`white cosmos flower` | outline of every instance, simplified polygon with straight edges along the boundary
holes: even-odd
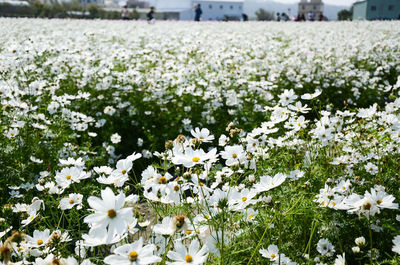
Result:
[[[112,143],[116,144],[120,142],[121,140],[121,136],[117,133],[115,133],[111,135],[110,139]]]
[[[188,168],[192,167],[199,164],[203,164],[208,160],[215,160],[217,157],[217,149],[215,148],[210,151],[206,154],[201,148],[199,149],[194,150],[190,147],[186,147],[188,148],[185,148],[184,153],[178,151],[174,152],[174,157],[172,158],[172,162],[177,165],[182,165]]]
[[[111,240],[115,234],[120,235],[124,234],[128,230],[128,225],[133,222],[133,213],[132,208],[123,208],[125,201],[125,195],[122,193],[115,195],[111,189],[108,186],[106,189],[101,191],[101,199],[97,197],[92,196],[88,198],[88,202],[94,213],[84,218],[84,222],[90,224],[91,230],[94,234],[99,233],[100,235],[106,233],[108,234],[107,238],[107,242]],[[108,229],[106,232],[106,228]]]
[[[311,93],[307,93],[302,95],[301,98],[302,99],[306,100],[310,100],[315,98],[319,96],[322,92],[321,90],[316,90],[315,92]]]
[[[370,162],[368,162],[364,167],[366,171],[372,175],[376,175],[377,171],[378,173],[378,168],[377,166]]]
[[[210,142],[215,139],[214,135],[211,135],[209,130],[206,128],[202,128],[201,130],[197,127],[193,130],[191,130],[191,132],[192,136],[199,140],[203,142]]]
[[[184,265],[188,264],[195,265],[199,265],[205,263],[207,259],[208,255],[208,249],[205,244],[200,250],[200,244],[197,240],[193,240],[190,245],[188,251],[186,248],[179,240],[174,242],[175,247],[174,251],[169,251],[167,255],[169,259],[174,260],[171,262],[167,262],[167,264],[178,265]]]
[[[279,258],[279,250],[277,246],[273,244],[268,246],[268,249],[260,249],[259,252],[262,256],[271,260],[272,261],[278,260]]]
[[[257,193],[267,191],[276,187],[282,184],[286,179],[286,175],[279,173],[277,173],[273,178],[269,176],[264,176],[260,177],[260,183],[255,184],[254,186],[256,190]]]
[[[4,133],[5,136],[10,139],[18,135],[19,134],[19,130],[16,128],[12,128],[10,129]]]
[[[76,205],[77,205],[77,209],[81,209],[82,207],[82,201],[83,195],[74,193],[70,194],[69,195],[69,196],[64,198],[60,200],[60,206],[61,210],[71,209],[72,208]]]
[[[156,248],[155,244],[150,244],[143,247],[143,240],[141,237],[140,239],[130,244],[126,244],[119,247],[114,250],[114,255],[107,256],[104,260],[105,264],[116,265],[114,264],[123,265],[140,265],[153,264],[161,261],[162,259],[160,257],[153,255]]]
[[[50,231],[49,229],[43,230],[45,231],[36,230],[33,232],[33,236],[26,236],[27,244],[31,247],[42,247],[46,245],[49,240],[50,236]]]
[[[395,237],[394,237],[393,241],[392,241],[394,245],[393,246],[392,251],[398,254],[400,254],[400,235],[399,235]]]
[[[221,157],[226,160],[225,162],[227,166],[237,165],[242,161],[245,159],[245,153],[243,147],[240,145],[235,145],[233,146],[226,146],[224,150],[225,151],[221,151]]]
[[[317,250],[322,256],[326,256],[328,257],[332,256],[335,251],[334,246],[330,243],[328,239],[324,238],[323,238],[319,240],[317,244]]]
[[[345,253],[342,254],[344,255],[337,255],[337,258],[335,260],[334,265],[346,265],[345,257]]]
[[[106,184],[110,184],[112,183],[116,186],[121,188],[124,184],[129,178],[128,173],[132,168],[132,160],[127,158],[128,159],[123,159],[118,161],[116,166],[116,170],[112,171],[111,176],[107,179],[111,180]]]
[[[79,183],[80,181],[81,180],[90,177],[90,174],[88,174],[80,168],[73,166],[75,167],[64,168],[59,172],[57,172],[55,179],[57,183],[60,187],[65,188],[69,187],[73,182]]]

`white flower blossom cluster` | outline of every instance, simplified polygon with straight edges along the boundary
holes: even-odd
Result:
[[[94,21],[11,19],[1,18],[0,25],[0,97],[2,115],[0,119],[0,171],[2,175],[0,233],[0,264],[85,264],[239,264],[347,264],[380,262],[392,258],[393,265],[400,260],[400,234],[398,162],[400,155],[400,27],[398,22],[370,23],[280,23],[269,29],[265,23],[217,23],[201,24],[169,22],[155,24]]]

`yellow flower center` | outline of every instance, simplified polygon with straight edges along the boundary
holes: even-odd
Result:
[[[179,191],[179,186],[177,185],[174,186],[174,191]]]
[[[43,240],[38,240],[37,243],[37,245],[42,245],[43,244]]]
[[[271,254],[270,256],[273,260],[276,256],[275,254]]]
[[[242,202],[243,202],[247,201],[247,197],[242,197]]]
[[[193,232],[190,230],[186,230],[185,234],[186,233],[188,235],[189,235]]]
[[[67,180],[71,179],[71,175],[67,175],[66,178]]]
[[[121,172],[123,174],[127,173],[125,172],[127,171],[123,169]]]
[[[185,220],[185,216],[180,215],[182,216],[177,216],[175,217],[176,221],[176,226],[177,228],[181,228],[184,224]]]
[[[14,133],[10,133],[11,136],[14,136]]]
[[[370,210],[372,206],[373,205],[369,202],[366,202],[362,207],[363,210]]]
[[[69,204],[73,204],[74,202],[75,201],[71,199],[70,201],[69,199]]]
[[[205,138],[202,136],[198,139],[203,140]]]
[[[247,218],[252,219],[254,217],[251,215]]]
[[[232,156],[234,159],[237,158],[237,154],[235,152]]]
[[[380,204],[382,203],[382,200],[378,200],[377,203]]]
[[[107,211],[107,215],[112,219],[115,218],[117,214],[115,210],[113,209],[111,209]]]
[[[191,263],[193,260],[192,256],[188,254],[187,256],[186,254],[185,260],[187,263]]]
[[[167,183],[167,181],[166,177],[162,176],[161,176],[158,181],[158,183],[163,184]]]
[[[131,251],[129,254],[129,260],[132,261],[136,261],[138,257],[138,253],[135,251]]]
[[[192,160],[193,162],[197,162],[201,159],[198,157],[193,157]]]

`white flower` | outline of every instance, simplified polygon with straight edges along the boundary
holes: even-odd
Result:
[[[83,195],[79,194],[71,193],[73,194],[69,194],[69,196],[60,200],[60,206],[61,210],[71,209],[72,208],[76,205],[77,205],[77,209],[81,209],[82,207],[82,201]]]
[[[336,257],[334,265],[346,265],[345,257],[345,253],[342,254],[344,255],[337,255],[337,259]]]
[[[178,216],[172,217],[166,216],[168,217],[164,217],[161,224],[156,224],[153,229],[153,232],[157,234],[164,235],[172,235],[178,230],[186,230],[188,226],[187,222],[187,218],[184,216]]]
[[[229,140],[229,137],[225,136],[227,135],[222,134],[219,139],[219,141],[218,145],[221,146],[225,146]]]
[[[110,139],[112,143],[116,144],[120,142],[121,140],[121,136],[117,133],[115,133],[111,135]]]
[[[287,90],[286,88],[283,93],[280,96],[279,94],[280,101],[278,102],[280,102],[282,106],[286,106],[294,101],[297,97],[297,95],[295,94],[293,89]]]
[[[206,128],[202,128],[201,130],[197,127],[193,130],[191,130],[191,132],[192,136],[199,140],[203,142],[212,142],[210,141],[214,140],[214,136],[210,134],[210,131]]]
[[[352,248],[353,253],[357,254],[358,253],[360,252],[360,248],[357,246],[353,247]]]
[[[400,235],[399,235],[395,237],[394,237],[393,241],[392,241],[394,245],[392,249],[392,251],[398,254],[400,254]]]
[[[286,179],[286,175],[279,173],[277,173],[273,178],[269,176],[264,176],[260,177],[260,183],[255,184],[254,186],[256,190],[258,193],[270,190],[282,184]]]
[[[31,247],[41,247],[45,246],[48,242],[50,237],[50,231],[51,230],[47,229],[43,231],[35,230],[33,233],[33,237],[29,236],[26,236],[27,244]]]
[[[335,251],[334,246],[330,243],[328,239],[324,238],[323,238],[319,240],[317,244],[317,250],[321,255],[329,257],[332,256]]]
[[[133,221],[133,213],[132,208],[123,208],[125,201],[125,196],[122,192],[116,196],[108,186],[106,189],[101,191],[101,199],[97,197],[92,196],[88,198],[88,202],[94,213],[84,218],[84,222],[89,223],[91,227],[90,231],[94,234],[104,235],[106,233],[108,234],[107,238],[107,242],[111,241],[115,234],[121,235],[127,231],[128,227]],[[108,228],[108,231],[105,229]]]
[[[319,96],[322,92],[321,90],[316,90],[315,92],[311,93],[307,93],[302,95],[301,98],[302,99],[306,100],[310,100],[315,98]]]
[[[18,135],[19,134],[19,130],[16,128],[12,128],[10,129],[7,131],[6,131],[4,135],[8,138],[9,138],[9,139],[14,137]]]
[[[245,153],[243,147],[239,145],[235,145],[233,146],[226,146],[224,150],[225,151],[221,151],[221,157],[226,160],[225,162],[227,166],[237,165],[242,161],[245,159]]]
[[[378,171],[378,167],[372,163],[370,162],[368,163],[364,166],[364,167],[366,171],[372,175],[376,175],[376,174]]]
[[[268,249],[260,249],[259,252],[262,256],[271,260],[272,261],[278,260],[279,258],[279,250],[277,246],[272,244],[268,246]]]
[[[111,116],[115,113],[116,109],[111,106],[107,106],[106,108],[105,106],[104,113]]]
[[[124,184],[129,178],[128,173],[132,168],[132,160],[127,158],[128,159],[122,159],[117,162],[116,169],[112,171],[111,176],[103,183],[107,184],[111,184],[111,183],[118,187],[122,187]]]
[[[71,167],[69,168],[65,168],[60,171],[62,172],[57,172],[56,175],[55,179],[58,185],[63,188],[67,188],[74,182],[78,183],[83,179],[87,178],[91,175],[89,175],[79,167]]]
[[[186,147],[188,148],[185,148],[184,153],[180,152],[175,149],[174,150],[174,157],[172,158],[172,162],[177,165],[182,165],[185,167],[189,168],[195,166],[199,164],[204,164],[206,160],[212,160],[210,161],[216,160],[217,156],[217,149],[215,148],[210,151],[206,154],[201,148],[199,149],[194,150],[190,147]]]
[[[355,242],[357,246],[364,246],[366,242],[365,238],[363,237],[359,237],[355,239]]]
[[[175,251],[169,251],[167,255],[169,259],[173,260],[173,262],[167,262],[167,264],[180,265],[187,265],[185,264],[198,265],[203,264],[207,260],[208,252],[207,246],[205,244],[199,251],[200,245],[200,244],[197,240],[193,240],[190,245],[188,251],[186,248],[180,241],[175,241],[174,246],[175,244]]]
[[[140,239],[130,244],[126,244],[119,247],[114,250],[114,255],[107,256],[104,260],[105,264],[116,265],[114,264],[123,265],[143,265],[156,263],[162,260],[160,257],[153,255],[156,248],[155,244],[150,244],[143,247],[143,238],[138,238]]]
[[[292,179],[293,180],[297,180],[301,178],[305,175],[305,172],[300,170],[293,170],[295,171],[291,171],[289,174],[288,178]]]

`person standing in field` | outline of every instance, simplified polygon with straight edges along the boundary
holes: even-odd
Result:
[[[122,9],[121,14],[123,20],[129,20],[130,18],[129,10],[128,9],[127,5],[124,5]]]
[[[154,24],[155,21],[154,16],[155,8],[153,7],[151,7],[149,12],[147,14],[147,20],[149,24]]]
[[[195,19],[193,20],[197,21],[201,21],[200,20],[202,13],[201,5],[199,4],[198,3],[195,9]]]

